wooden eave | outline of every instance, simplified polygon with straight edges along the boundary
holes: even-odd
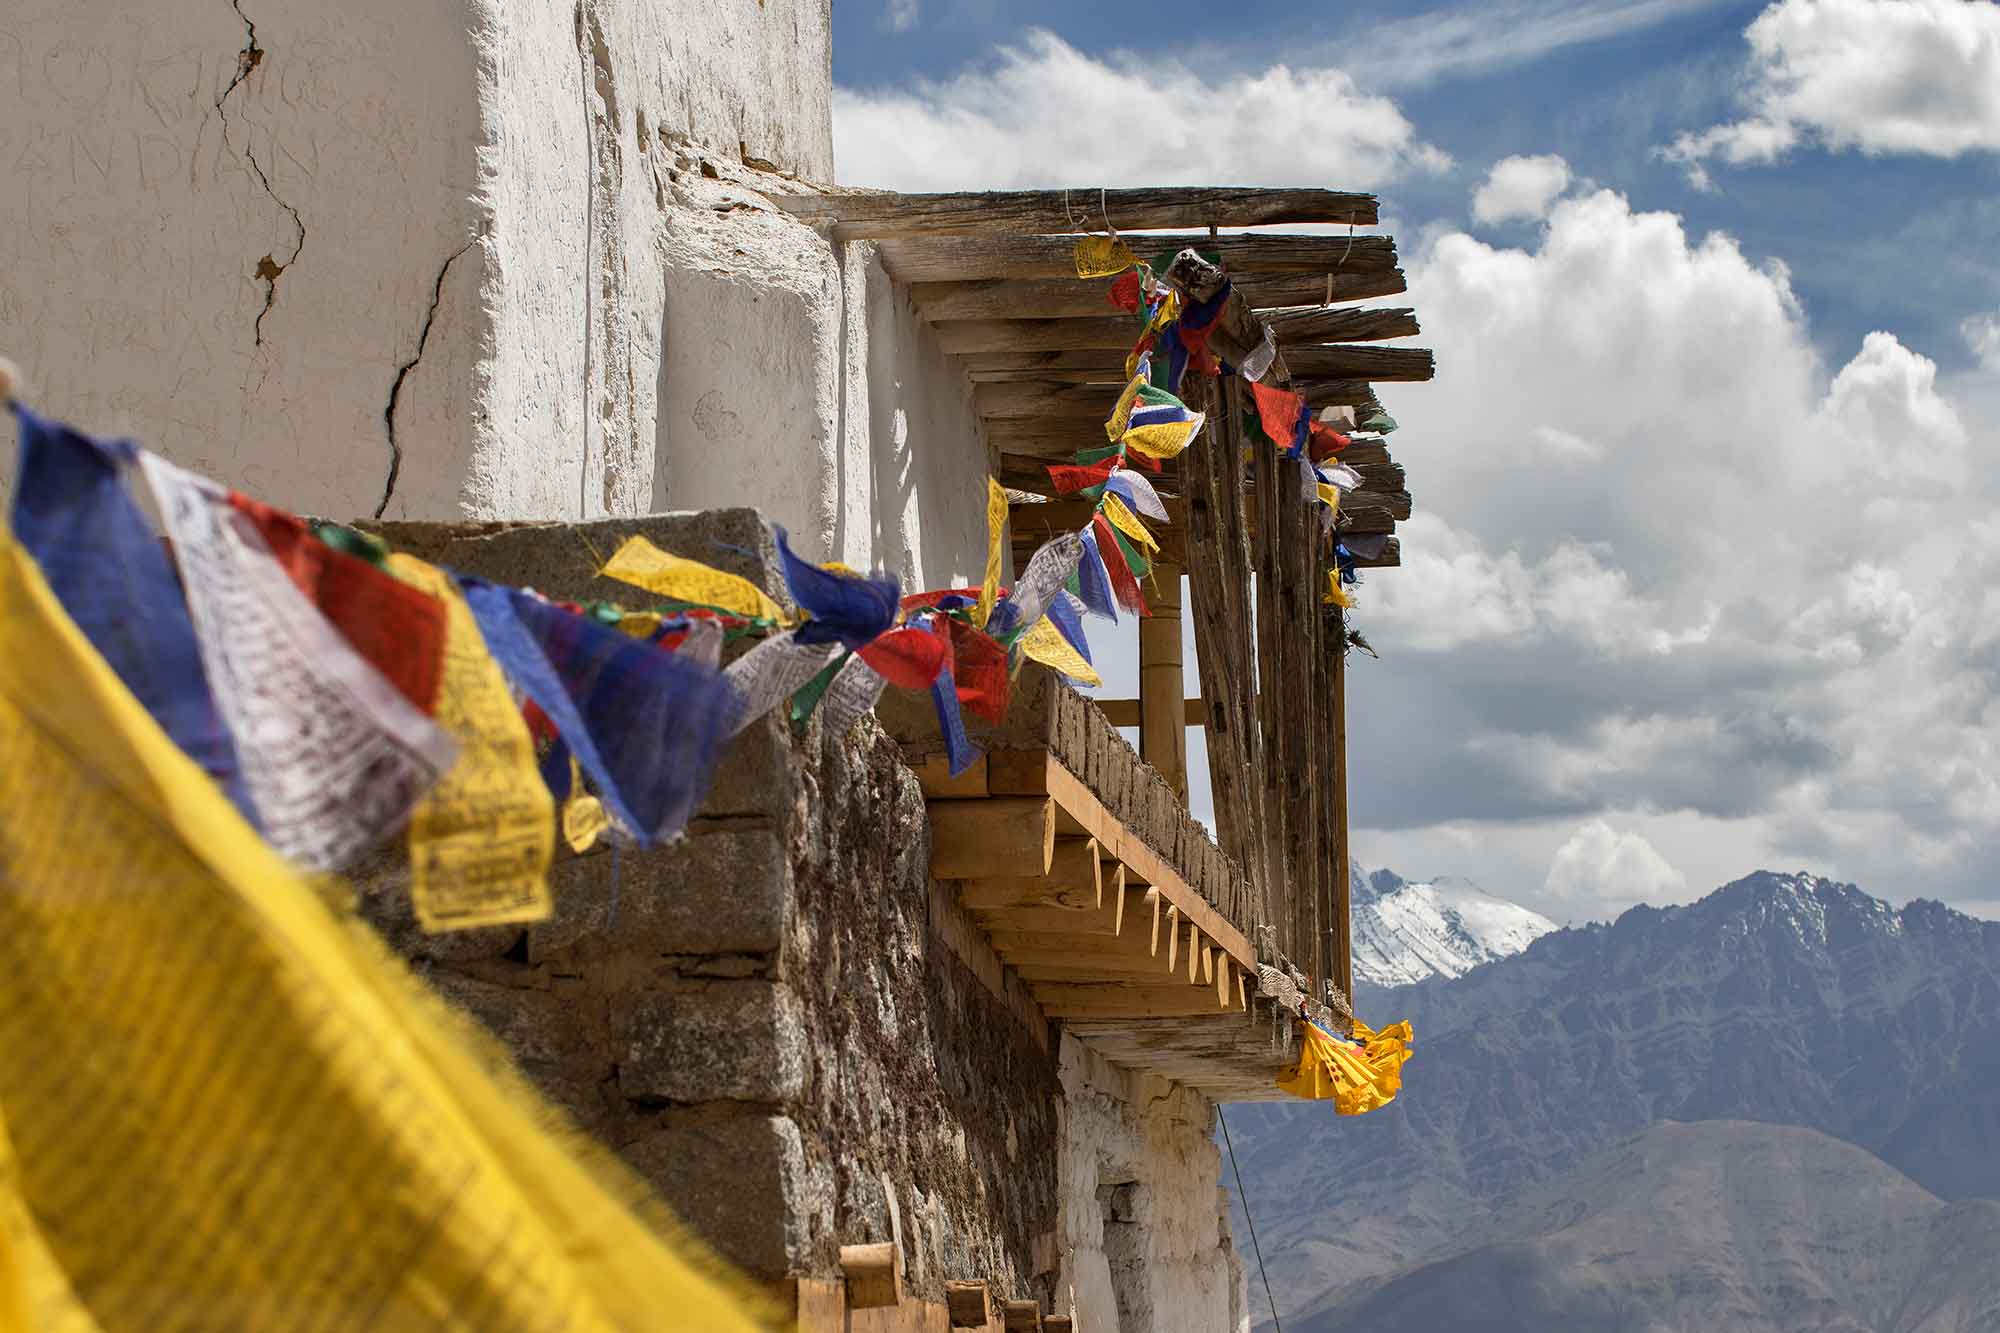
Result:
[[[1269,380],[1301,393],[1314,408],[1352,406],[1359,415],[1381,407],[1374,385],[1428,381],[1436,369],[1429,349],[1378,344],[1419,334],[1417,315],[1407,307],[1352,304],[1400,294],[1407,288],[1392,237],[1352,232],[1380,221],[1374,195],[1326,190],[1163,187],[925,194],[846,190],[775,197],[777,207],[844,240],[873,242],[891,276],[903,283],[943,350],[967,374],[995,473],[1005,486],[1028,495],[1054,496],[1045,468],[1105,441],[1101,425],[1124,382],[1124,360],[1137,336],[1137,324],[1105,300],[1108,279],[1077,279],[1073,254],[1078,234],[1116,229],[1141,257],[1194,249],[1218,256],[1233,288],[1219,349],[1253,347],[1268,326],[1280,353]],[[1356,464],[1364,483],[1342,505],[1342,533],[1388,535],[1410,511],[1410,495],[1382,440],[1358,440],[1342,459]],[[1015,532],[1042,533],[1053,517],[1024,502],[1015,509]],[[1309,234],[1264,231],[1218,234],[1218,228],[1344,226],[1347,233]],[[1400,551],[1392,538],[1366,565],[1395,565]],[[1170,495],[1180,482],[1171,464],[1157,484]]]

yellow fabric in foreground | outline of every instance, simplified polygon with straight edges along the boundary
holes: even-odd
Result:
[[[430,932],[545,920],[552,912],[552,899],[546,877],[554,847],[554,802],[537,768],[534,744],[504,676],[489,652],[468,606],[448,574],[405,553],[388,555],[387,568],[403,581],[439,599],[446,611],[443,675],[438,692],[436,720],[459,744],[457,762],[411,813],[408,832],[413,906],[421,927]]]
[[[1378,1033],[1357,1019],[1354,1023],[1354,1041],[1363,1048],[1358,1051],[1308,1023],[1301,1024],[1303,1034],[1299,1061],[1280,1072],[1277,1087],[1301,1098],[1334,1101],[1336,1114],[1356,1116],[1392,1102],[1400,1089],[1400,1068],[1410,1058],[1413,1033],[1408,1022],[1398,1023]]]
[[[783,622],[784,611],[755,584],[701,563],[670,554],[643,537],[634,535],[621,544],[601,570],[603,575],[646,590],[676,602],[715,608],[746,618]]]
[[[768,1313],[756,1292],[705,1255],[608,1155],[562,1124],[476,1029],[419,984],[361,921],[328,903],[269,849],[125,690],[63,614],[33,563],[8,535],[0,538],[0,1032],[0,1326],[39,1330],[386,1329],[542,1330],[753,1329]]]

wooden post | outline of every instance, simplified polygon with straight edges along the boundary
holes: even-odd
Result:
[[[1159,561],[1153,567],[1154,584],[1148,595],[1150,614],[1139,622],[1140,754],[1167,783],[1186,805],[1188,798],[1182,636],[1181,566]]]

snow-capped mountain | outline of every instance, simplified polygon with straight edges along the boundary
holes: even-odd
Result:
[[[1519,953],[1537,938],[1556,929],[1555,924],[1538,913],[1489,894],[1467,879],[1450,875],[1427,881],[1407,881],[1387,869],[1364,876],[1358,864],[1350,867],[1352,953],[1356,980],[1380,986],[1407,984],[1435,976],[1456,977],[1485,962]]]

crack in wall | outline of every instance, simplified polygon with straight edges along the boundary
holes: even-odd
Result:
[[[290,255],[281,264],[271,252],[262,257],[252,275],[266,285],[265,299],[253,324],[254,345],[262,347],[262,323],[274,306],[277,281],[298,259],[306,243],[307,229],[298,210],[275,192],[267,174],[254,155],[247,135],[241,154],[267,195],[290,215],[298,234]],[[231,0],[232,7],[245,24],[247,41],[237,55],[237,71],[215,102],[215,109],[221,120],[223,145],[229,147],[229,119],[223,103],[261,64],[265,51],[257,42],[255,24],[242,9],[240,0]]]
[[[396,411],[401,390],[407,377],[421,361],[441,303],[443,288],[450,269],[457,259],[478,243],[475,236],[447,257],[436,276],[432,294],[413,356],[399,365],[384,410],[385,433],[390,452],[390,464],[382,497],[372,516],[377,519],[383,518],[399,479],[403,453],[396,437]]]

